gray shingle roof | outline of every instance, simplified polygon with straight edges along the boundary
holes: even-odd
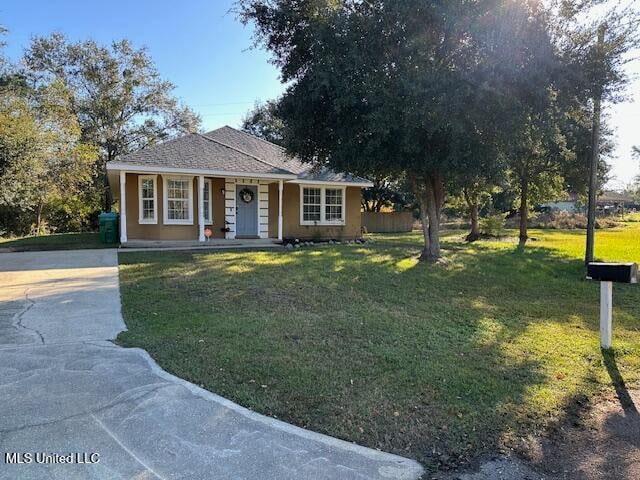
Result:
[[[319,181],[367,183],[366,179],[333,171],[327,168],[316,169],[287,154],[283,148],[247,133],[226,126],[203,134],[190,134],[136,151],[119,159],[114,163],[135,166],[206,170],[226,172],[287,175],[294,175],[299,179],[309,181]]]
[[[244,153],[199,134],[190,134],[139,150],[118,159],[117,163],[123,164],[186,169],[202,169],[235,172],[271,174],[286,174],[291,172],[283,170]]]

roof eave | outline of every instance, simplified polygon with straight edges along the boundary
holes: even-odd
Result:
[[[342,181],[332,180],[334,181],[324,180],[302,179],[297,178],[287,183],[297,184],[310,185],[330,185],[351,186],[365,188],[373,187],[373,183],[369,181]]]
[[[188,168],[168,167],[148,165],[132,164],[112,161],[106,164],[107,171],[124,171],[132,173],[162,173],[183,175],[185,174],[214,176],[219,177],[261,178],[275,179],[292,180],[297,178],[296,174],[284,173],[244,172],[209,169],[198,169]]]

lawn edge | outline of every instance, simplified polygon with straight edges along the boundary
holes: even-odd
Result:
[[[151,356],[147,351],[139,347],[125,347],[114,342],[114,348],[124,348],[128,350],[137,352],[148,364],[153,372],[160,377],[169,381],[182,385],[195,395],[209,401],[215,402],[238,413],[252,420],[257,421],[278,430],[327,445],[361,455],[375,461],[396,463],[397,465],[393,472],[380,473],[386,478],[402,480],[420,479],[425,472],[423,466],[415,460],[390,453],[384,452],[299,427],[289,423],[256,412],[170,373],[162,368]]]

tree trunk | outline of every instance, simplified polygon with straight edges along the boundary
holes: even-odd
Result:
[[[113,202],[113,198],[108,180],[108,177],[106,167],[108,163],[114,158],[113,152],[109,151],[107,154],[107,158],[102,167],[102,186],[104,190],[103,200],[104,202],[104,212],[110,212],[112,207]]]
[[[419,203],[424,239],[424,247],[419,259],[423,261],[434,262],[440,258],[441,253],[440,248],[439,229],[441,209],[444,202],[444,183],[440,174],[428,174],[421,178],[422,182],[420,185],[415,178],[411,180],[416,197]]]
[[[429,240],[429,222],[427,214],[427,202],[424,189],[419,186],[416,177],[410,177],[409,180],[413,191],[419,205],[420,218],[422,227],[424,244],[423,249],[423,254],[428,251],[430,243]]]
[[[39,202],[36,212],[36,229],[35,236],[39,236],[40,234],[42,222],[42,218],[43,204],[42,202]]]
[[[521,193],[519,213],[520,218],[519,221],[519,249],[524,249],[528,236],[528,180],[523,180],[521,183]]]
[[[591,153],[588,198],[587,229],[585,259],[585,264],[593,262],[594,258],[595,231],[596,217],[597,189],[597,176],[599,149],[599,143],[601,118],[601,89],[598,85],[593,100],[593,119],[591,141]],[[598,60],[601,61],[602,52],[604,45],[605,26],[603,23],[598,30],[598,39],[597,44]]]
[[[465,188],[463,191],[464,197],[470,210],[471,229],[469,234],[467,235],[466,240],[468,242],[472,242],[477,240],[480,238],[479,221],[479,205],[477,201],[469,195],[468,191]]]

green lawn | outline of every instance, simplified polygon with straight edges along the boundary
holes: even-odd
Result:
[[[65,233],[63,234],[56,234],[15,238],[0,238],[0,249],[8,248],[14,251],[60,250],[71,249],[98,248],[114,248],[118,244],[105,244],[100,242],[99,233]]]
[[[612,376],[634,387],[640,383],[640,286],[616,285],[614,295],[614,351],[604,359],[598,344],[598,284],[585,280],[581,257],[585,232],[533,231],[534,240],[523,253],[516,253],[516,241],[486,241],[466,245],[460,232],[446,233],[443,246],[448,263],[437,266],[417,263],[420,234],[377,235],[373,244],[312,247],[290,251],[182,253],[129,253],[121,256],[121,294],[128,331],[118,337],[123,345],[144,347],[162,366],[177,375],[253,409],[317,431],[414,458],[432,467],[516,443],[518,438],[543,428],[578,402],[583,404],[604,391],[612,391]],[[625,228],[597,232],[597,254],[604,259],[640,261],[640,223]]]

